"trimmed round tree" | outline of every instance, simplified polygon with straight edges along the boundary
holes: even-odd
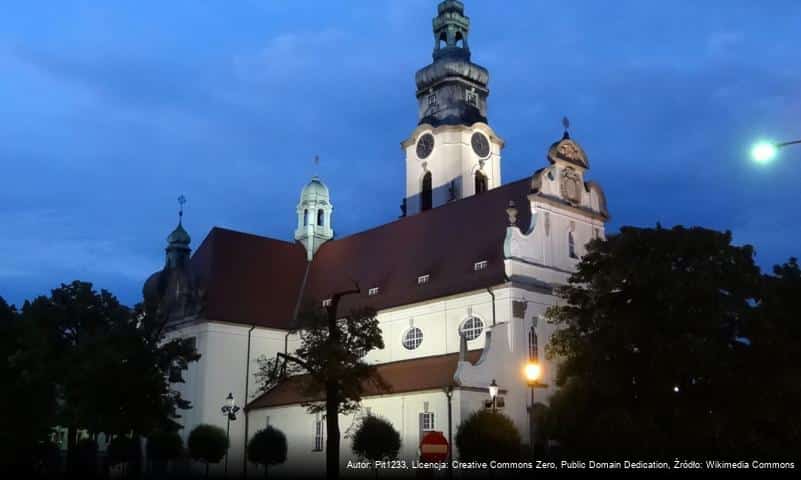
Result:
[[[83,474],[94,473],[97,468],[97,455],[98,447],[96,441],[91,438],[81,438],[76,444],[75,448],[76,472]]]
[[[400,434],[392,425],[388,420],[371,415],[367,415],[362,421],[359,427],[353,435],[353,441],[352,450],[356,455],[373,462],[379,460],[396,459],[401,445]]]
[[[284,433],[277,429],[271,426],[267,426],[266,428],[256,432],[249,442],[247,448],[247,454],[249,461],[264,466],[265,478],[267,478],[269,467],[283,463],[286,459],[287,453],[287,442]]]
[[[205,462],[206,466],[206,475],[208,478],[209,466],[210,463],[218,463],[225,455],[229,446],[226,432],[221,428],[216,426],[205,424],[201,424],[194,428],[190,434],[187,443],[190,456],[194,459]]]
[[[460,459],[471,461],[509,461],[519,459],[521,452],[521,435],[510,418],[499,412],[486,409],[482,409],[473,413],[459,425],[455,440],[459,453]]]
[[[117,465],[123,463],[134,463],[137,461],[139,453],[139,448],[138,441],[127,436],[114,436],[108,446],[106,451],[108,460],[110,465]]]
[[[147,443],[147,454],[153,465],[159,471],[163,471],[169,461],[180,457],[183,452],[183,443],[181,437],[177,432],[163,431],[155,431],[148,436]]]

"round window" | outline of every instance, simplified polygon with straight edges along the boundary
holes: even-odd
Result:
[[[422,330],[416,327],[412,327],[404,333],[402,342],[404,347],[408,350],[413,350],[419,347],[422,342],[423,338],[423,334]]]
[[[484,326],[482,320],[476,317],[470,317],[462,323],[462,325],[460,328],[460,332],[468,341],[473,340],[477,338],[481,335]]]

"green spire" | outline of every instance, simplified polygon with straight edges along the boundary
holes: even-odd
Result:
[[[469,18],[464,15],[464,6],[462,2],[457,0],[445,0],[438,5],[438,14],[433,20],[433,31],[435,39],[435,46],[433,54],[434,60],[444,57],[457,57],[467,60],[471,59],[467,40],[470,22]]]

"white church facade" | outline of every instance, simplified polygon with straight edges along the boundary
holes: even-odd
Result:
[[[300,339],[292,329],[301,307],[324,304],[333,294],[350,288],[356,279],[362,292],[342,299],[340,313],[358,305],[375,307],[386,347],[366,356],[390,386],[389,392],[367,392],[358,413],[340,417],[342,466],[353,458],[348,430],[363,415],[371,413],[389,420],[402,437],[401,459],[417,459],[419,440],[426,430],[454,433],[467,415],[486,406],[489,385],[494,380],[499,387],[497,407],[512,419],[526,442],[529,438],[529,408],[532,402],[546,403],[553,390],[555,369],[540,353],[546,387],[531,393],[521,371],[534,351],[543,352],[554,328],[541,319],[546,309],[557,302],[553,289],[566,281],[591,239],[602,237],[609,216],[601,186],[585,179],[589,164],[585,152],[567,133],[547,149],[546,161],[532,176],[504,184],[501,179],[503,141],[490,126],[486,116],[489,72],[470,60],[468,19],[461,1],[444,0],[434,19],[434,62],[417,72],[418,124],[401,144],[406,164],[404,217],[344,238],[335,237],[334,193],[316,176],[302,190],[297,209],[293,242],[214,227],[192,255],[189,236],[180,225],[168,238],[166,267],[146,280],[144,291],[146,301],[158,303],[171,319],[171,335],[192,338],[202,357],[181,374],[186,382],[173,385],[194,407],[181,413],[184,440],[196,425],[204,423],[227,427],[220,409],[229,391],[244,409],[230,425],[229,475],[247,469],[249,475],[263,475],[259,466],[245,462],[245,441],[269,424],[285,432],[289,449],[286,463],[274,472],[323,472],[325,464],[324,419],[301,405],[306,399],[290,376],[265,393],[257,389],[258,357],[295,352]],[[211,468],[222,474],[223,463]]]

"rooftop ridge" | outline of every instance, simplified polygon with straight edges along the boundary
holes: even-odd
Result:
[[[495,195],[499,195],[500,192],[524,182],[530,182],[532,177],[523,177],[523,178],[504,184],[496,188],[491,189],[479,195],[473,195],[452,201],[415,214],[395,219],[389,222],[356,232],[347,235],[342,237],[336,237],[329,242],[333,242],[376,230],[380,229],[387,226],[418,218],[426,218],[425,215],[429,215],[433,212],[441,211],[455,205],[460,205]]]

